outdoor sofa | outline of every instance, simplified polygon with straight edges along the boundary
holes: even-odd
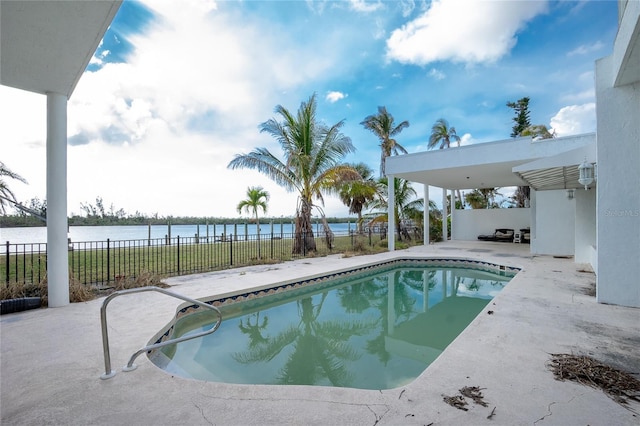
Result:
[[[494,234],[482,235],[478,235],[478,240],[487,241],[513,242],[514,238],[514,229],[500,228],[495,230]]]

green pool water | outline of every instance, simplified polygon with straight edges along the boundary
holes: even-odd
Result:
[[[383,271],[364,273],[323,285],[318,290],[312,286],[272,296],[266,296],[221,307],[223,318],[220,328],[213,334],[164,348],[150,357],[153,362],[171,374],[208,381],[244,384],[316,385],[370,389],[388,389],[404,385],[420,375],[486,306],[493,297],[506,285],[513,275],[464,268],[394,267]],[[183,316],[175,325],[173,337],[195,333],[211,327],[211,313],[197,313]]]

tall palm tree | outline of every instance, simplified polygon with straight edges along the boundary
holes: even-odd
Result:
[[[247,213],[251,213],[255,218],[257,230],[257,238],[258,258],[261,258],[260,226],[258,214],[258,209],[262,208],[263,212],[267,213],[267,205],[269,198],[269,193],[260,186],[255,187],[249,187],[247,190],[247,199],[243,200],[238,204],[237,209],[238,213],[242,213],[243,208]]]
[[[9,169],[4,163],[0,161],[0,210],[2,214],[6,214],[6,206],[8,202],[12,202],[16,203],[16,199],[14,194],[9,188],[8,184],[4,178],[5,176],[9,178],[17,180],[24,183],[27,183],[26,179],[14,172]]]
[[[433,149],[436,145],[440,144],[439,148],[442,149],[445,147],[449,148],[451,142],[457,142],[458,148],[460,145],[460,137],[457,135],[455,127],[449,125],[448,121],[443,118],[439,118],[436,122],[432,127],[432,132],[430,136],[429,141],[428,148]]]
[[[258,213],[260,207],[266,215],[267,211],[267,205],[270,196],[268,192],[264,190],[260,185],[256,187],[249,187],[246,192],[247,198],[239,202],[237,209],[238,213],[242,213],[243,208],[247,214],[251,214],[255,219],[259,234],[260,227]]]
[[[404,128],[409,127],[409,122],[405,120],[396,126],[394,122],[394,117],[388,112],[384,106],[379,106],[377,114],[367,116],[361,124],[367,129],[371,131],[379,138],[381,150],[380,173],[380,177],[386,176],[385,169],[386,158],[393,154],[398,155],[398,153],[407,153],[406,149],[399,144],[393,137],[400,133]]]
[[[295,116],[280,104],[274,109],[283,121],[273,118],[259,125],[260,131],[268,133],[278,141],[284,153],[284,160],[279,159],[265,148],[257,148],[247,154],[237,154],[227,167],[233,169],[247,168],[255,169],[264,174],[288,191],[297,191],[299,195],[295,224],[295,234],[293,253],[298,254],[316,250],[311,219],[314,198],[324,204],[323,193],[337,193],[345,181],[358,179],[358,172],[350,166],[340,163],[344,156],[356,150],[350,139],[339,131],[344,124],[344,119],[330,127],[316,120],[316,97],[314,93],[306,102],[302,102]]]
[[[440,117],[432,127],[432,132],[429,139],[428,149],[433,149],[436,145],[440,144],[439,149],[450,148],[451,142],[456,142],[459,148],[461,139],[457,134],[455,127],[449,125],[448,121]],[[460,192],[460,190],[456,190],[456,196],[464,206],[464,201]]]
[[[417,216],[417,212],[423,208],[424,204],[424,199],[413,199],[418,196],[415,190],[409,181],[399,178],[394,179],[395,202],[394,211],[396,230],[399,240],[402,240],[403,230],[402,225],[403,220],[411,219]],[[388,194],[388,179],[385,177],[378,180],[379,190],[379,197],[371,203],[372,209],[378,209],[378,213],[372,220],[372,222],[388,222],[388,199],[385,194]],[[410,238],[406,232],[404,236]],[[393,237],[393,232],[389,237]]]
[[[373,177],[373,171],[370,167],[363,163],[358,163],[351,165],[358,172],[361,177],[360,179],[346,182],[339,191],[339,196],[341,200],[349,209],[349,214],[357,214],[358,218],[358,232],[362,234],[362,211],[368,204],[376,198],[378,188],[377,184]]]

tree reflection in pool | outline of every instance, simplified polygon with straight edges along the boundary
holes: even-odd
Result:
[[[415,379],[467,326],[512,277],[513,273],[497,273],[465,268],[401,267],[335,280],[331,285],[311,286],[272,296],[266,296],[220,307],[224,318],[218,331],[206,337],[168,346],[150,355],[153,362],[171,374],[208,381],[249,384],[315,385],[371,389],[387,389],[401,386]],[[175,325],[173,337],[199,332],[210,327],[211,316],[206,313],[194,313],[179,319]]]

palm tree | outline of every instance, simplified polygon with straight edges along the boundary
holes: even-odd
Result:
[[[267,204],[269,200],[269,193],[260,186],[252,187],[247,188],[247,199],[240,201],[236,208],[239,214],[244,209],[247,214],[251,214],[255,219],[259,235],[260,227],[258,213],[259,208],[262,208],[263,213],[267,214]]]
[[[460,137],[457,135],[455,127],[450,126],[446,119],[440,118],[436,122],[432,127],[432,132],[429,139],[428,149],[433,149],[440,142],[440,149],[443,149],[445,147],[450,148],[450,144],[452,141],[457,142],[459,148],[460,144]]]
[[[465,199],[474,209],[491,208],[497,208],[498,205],[495,201],[495,197],[501,195],[498,191],[499,188],[482,188],[480,189],[475,189],[465,195]]]
[[[260,227],[258,215],[258,209],[261,208],[266,215],[267,209],[267,203],[269,199],[269,193],[260,186],[255,187],[249,187],[247,190],[247,199],[243,200],[238,204],[237,209],[238,213],[241,213],[243,209],[248,213],[252,213],[255,218],[257,230],[258,252],[258,258],[261,259]]]
[[[6,209],[7,201],[17,204],[16,198],[13,192],[9,188],[7,183],[3,177],[5,176],[19,181],[25,183],[27,183],[26,179],[16,173],[11,171],[4,163],[0,161],[0,210],[2,214],[6,214]]]
[[[483,193],[478,189],[474,189],[474,190],[465,194],[465,201],[474,209],[483,209],[487,207],[487,202]]]
[[[460,147],[461,138],[457,135],[455,127],[449,125],[448,121],[440,117],[432,127],[432,132],[429,139],[428,149],[433,149],[436,145],[440,144],[439,149],[450,148],[451,142],[457,142],[457,146]],[[460,190],[456,190],[456,194],[461,203],[464,204]]]
[[[328,127],[316,120],[316,97],[314,93],[307,102],[302,102],[296,116],[279,104],[274,110],[282,118],[281,123],[274,118],[260,124],[260,131],[268,133],[278,141],[284,153],[284,160],[279,159],[265,148],[257,148],[247,154],[237,154],[227,167],[233,169],[246,168],[255,169],[264,174],[288,191],[297,191],[299,195],[295,224],[295,238],[293,248],[294,255],[316,250],[311,219],[314,198],[323,203],[323,193],[337,193],[345,181],[358,179],[358,172],[351,167],[339,162],[349,153],[356,151],[350,139],[340,132],[345,120]]]
[[[373,171],[370,167],[363,163],[359,163],[351,165],[360,175],[362,179],[346,182],[339,191],[339,197],[344,204],[349,207],[349,214],[357,214],[358,218],[358,233],[362,233],[362,211],[369,203],[375,199],[378,190],[377,185],[373,177]]]
[[[417,195],[416,191],[407,180],[399,178],[394,178],[395,204],[394,211],[396,230],[399,240],[402,240],[403,233],[409,240],[411,236],[402,228],[403,220],[415,218],[424,205],[424,199],[414,199]],[[378,213],[372,220],[372,222],[388,222],[388,200],[384,194],[388,194],[388,179],[385,177],[378,180],[379,190],[379,197],[370,204],[373,209],[378,209]]]
[[[486,202],[487,208],[497,208],[498,205],[495,201],[495,197],[501,195],[503,195],[497,191],[500,188],[483,188],[478,190],[484,195]]]
[[[380,173],[380,177],[386,176],[385,169],[386,158],[393,154],[398,155],[399,152],[407,154],[406,149],[399,144],[393,137],[400,133],[404,128],[409,127],[409,122],[405,120],[396,126],[394,122],[394,117],[388,112],[384,106],[379,106],[377,114],[367,116],[361,124],[367,129],[371,131],[379,138],[381,150]]]

